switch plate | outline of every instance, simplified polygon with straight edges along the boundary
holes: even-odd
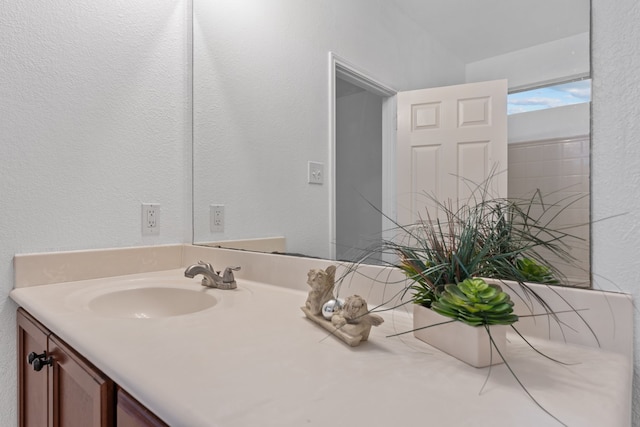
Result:
[[[142,235],[159,235],[159,227],[160,205],[153,203],[142,203]]]
[[[224,232],[225,216],[225,212],[224,205],[216,204],[211,204],[210,207],[210,228],[211,232]]]
[[[319,162],[308,161],[308,184],[317,184],[322,185],[324,182],[324,164]]]

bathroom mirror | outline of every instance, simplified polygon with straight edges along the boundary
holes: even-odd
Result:
[[[334,188],[341,186],[336,180],[332,135],[334,128],[330,107],[335,100],[333,58],[338,58],[393,92],[507,78],[510,92],[590,77],[590,0],[544,0],[533,2],[522,0],[330,0],[326,1],[304,0],[193,0],[193,244],[209,244],[250,239],[285,238],[284,252],[325,258],[336,257]],[[539,149],[552,156],[579,149],[589,151],[589,104],[577,112],[573,110],[554,120],[550,109],[545,121],[523,125],[523,114],[509,119],[509,144],[526,143],[514,158],[527,158],[527,142],[562,142]],[[338,96],[361,91],[363,85],[347,86],[337,81]],[[573,129],[554,133],[549,123],[560,123]],[[579,160],[588,182],[588,158]],[[359,151],[364,158],[371,150],[366,146]],[[527,176],[519,174],[513,178],[521,183]],[[539,167],[518,165],[518,171]],[[566,162],[553,156],[548,162]],[[321,176],[323,183],[309,183]],[[382,154],[382,162],[391,161]],[[365,182],[376,181],[363,176]]]

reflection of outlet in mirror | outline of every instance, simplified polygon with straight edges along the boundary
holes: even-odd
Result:
[[[324,164],[319,162],[308,161],[308,184],[323,184],[324,180]]]
[[[160,205],[158,204],[142,203],[142,235],[159,235],[159,221]]]
[[[224,205],[216,205],[212,204],[210,207],[210,228],[211,232],[224,232]]]

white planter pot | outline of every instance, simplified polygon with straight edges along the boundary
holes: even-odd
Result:
[[[472,366],[479,368],[503,363],[502,359],[492,344],[484,326],[475,327],[456,321],[428,328],[423,327],[453,320],[417,304],[414,304],[413,318],[414,336],[420,340]],[[490,329],[491,335],[500,352],[505,356],[506,346],[506,325],[491,325]]]

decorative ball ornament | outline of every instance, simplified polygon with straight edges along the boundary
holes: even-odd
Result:
[[[342,307],[343,303],[341,300],[335,299],[331,299],[325,303],[322,307],[321,313],[325,319],[330,320],[335,313]]]

